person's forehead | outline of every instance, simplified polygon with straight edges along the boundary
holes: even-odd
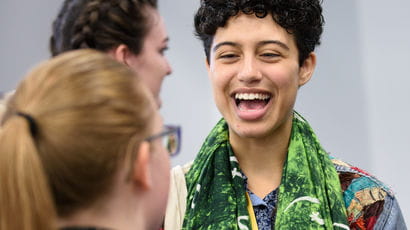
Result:
[[[212,46],[214,46],[221,42],[229,41],[236,42],[240,43],[248,40],[255,42],[266,40],[278,40],[284,42],[289,42],[293,40],[293,36],[289,33],[282,27],[273,20],[272,16],[268,15],[263,18],[259,18],[254,15],[239,14],[238,16],[231,17],[227,22],[225,26],[217,29],[215,34],[213,38]],[[252,30],[248,29],[252,28]]]
[[[150,19],[150,24],[148,28],[149,29],[147,34],[146,39],[147,41],[151,40],[158,41],[162,42],[167,40],[168,36],[164,21],[162,17],[162,16],[157,13],[155,16],[154,14],[151,20]]]

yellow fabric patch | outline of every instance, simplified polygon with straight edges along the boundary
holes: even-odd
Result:
[[[372,204],[378,201],[383,201],[387,194],[383,189],[379,188],[371,188],[369,189],[365,189],[360,191],[355,194],[355,197],[351,202],[348,208],[347,207],[347,212],[351,215],[352,213],[355,219],[359,217],[364,207]]]

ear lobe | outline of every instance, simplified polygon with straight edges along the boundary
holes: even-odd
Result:
[[[307,58],[305,60],[303,64],[300,68],[299,73],[299,87],[300,87],[307,83],[311,78],[313,74],[316,64],[316,57],[315,53],[311,52]]]
[[[140,145],[137,151],[137,156],[135,157],[135,161],[133,162],[133,166],[132,179],[136,185],[145,190],[149,190],[152,186],[152,182],[150,162],[150,146],[148,142],[144,141],[140,144]]]
[[[126,45],[122,44],[120,45],[119,45],[110,51],[109,53],[113,58],[119,62],[124,64],[128,66],[129,66],[127,62],[128,57],[130,52],[129,48]]]

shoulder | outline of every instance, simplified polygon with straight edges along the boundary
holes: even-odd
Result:
[[[193,162],[190,162],[182,166],[178,165],[172,168],[171,172],[170,181],[170,187],[167,207],[164,224],[165,229],[181,229],[182,227],[186,206],[187,189],[186,187],[185,174],[189,171],[191,167]]]
[[[374,176],[362,169],[358,168],[338,159],[331,159],[339,176],[343,191],[349,191],[356,192],[367,189],[378,189],[386,195],[390,196],[394,196],[393,191],[386,185]]]
[[[340,181],[342,188],[344,201],[346,206],[350,227],[356,229],[371,229],[376,225],[384,225],[384,219],[388,219],[391,214],[392,208],[396,202],[393,191],[386,185],[375,177],[363,170],[337,159],[331,159],[339,176]]]

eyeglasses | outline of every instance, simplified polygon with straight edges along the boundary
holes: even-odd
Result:
[[[156,134],[145,139],[146,141],[150,142],[158,138],[162,138],[162,141],[163,145],[167,150],[170,156],[174,156],[178,154],[180,150],[181,142],[181,127],[179,126],[166,125],[161,133],[157,134]]]

